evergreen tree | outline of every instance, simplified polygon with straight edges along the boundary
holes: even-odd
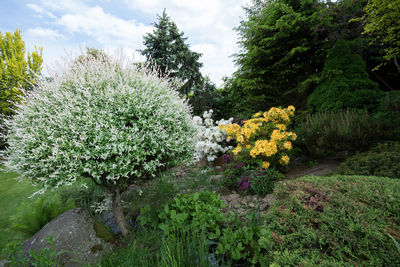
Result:
[[[352,53],[349,46],[348,41],[343,40],[339,40],[329,52],[326,59],[322,75],[326,78],[320,83],[312,94],[308,97],[308,108],[313,111],[346,109],[349,108],[362,109],[366,108],[370,111],[376,109],[379,99],[382,95],[382,91],[379,90],[378,84],[372,81],[366,71],[366,66],[364,61],[360,55]]]
[[[41,71],[43,62],[42,55],[42,48],[40,47],[31,53],[26,53],[24,40],[23,42],[20,31],[17,29],[14,33],[6,32],[4,37],[0,31],[0,113],[4,115],[12,115],[14,103],[18,102],[22,93],[21,88],[28,90],[32,88],[35,84]]]
[[[201,65],[203,64],[198,61],[202,54],[190,50],[183,33],[179,31],[176,25],[167,15],[164,9],[162,16],[158,16],[158,21],[154,23],[155,30],[151,33],[146,34],[144,37],[144,44],[146,48],[138,52],[145,56],[149,64],[157,67],[161,77],[167,75],[171,78],[176,78],[180,80],[181,84],[179,89],[180,93],[188,98],[190,94],[195,87],[200,88],[203,86],[203,78],[200,72]]]
[[[325,6],[317,0],[254,0],[252,5],[246,9],[247,19],[241,23],[237,30],[239,34],[241,50],[236,56],[236,64],[240,67],[229,83],[233,87],[241,92],[231,92],[236,96],[234,101],[240,112],[252,113],[261,110],[266,110],[268,106],[293,104],[297,106],[305,105],[305,97],[299,94],[299,89],[303,82],[311,77],[322,69],[325,52],[322,48],[323,39],[314,37],[313,27],[317,23],[316,14]]]

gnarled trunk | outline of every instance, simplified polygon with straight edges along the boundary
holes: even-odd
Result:
[[[112,204],[114,216],[118,225],[122,235],[125,236],[129,236],[131,233],[131,231],[130,231],[126,220],[124,215],[123,210],[122,203],[121,203],[119,191],[117,191],[112,197]]]

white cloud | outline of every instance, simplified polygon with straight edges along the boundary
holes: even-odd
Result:
[[[116,17],[106,13],[104,11],[100,6],[90,8],[86,8],[84,12],[64,15],[57,22],[57,24],[62,26],[70,33],[76,33],[87,34],[105,46],[114,46],[118,45],[122,47],[137,46],[141,41],[144,34],[152,30],[152,26],[147,26],[142,23],[138,23],[133,20],[128,21]]]
[[[63,38],[64,36],[57,31],[57,30],[41,28],[42,27],[35,27],[37,28],[32,28],[27,30],[27,34],[37,38],[47,38],[52,39],[54,40],[59,38]]]
[[[39,14],[42,15],[47,16],[54,19],[55,18],[57,17],[50,12],[42,7],[35,4],[27,4],[27,7],[31,8],[33,10]]]
[[[205,0],[199,1],[177,0],[124,0],[125,7],[131,9],[133,14],[150,15],[155,18],[155,14],[161,14],[164,7],[171,18],[185,34],[192,50],[202,53],[200,60],[203,64],[202,72],[219,85],[222,83],[222,77],[231,75],[234,70],[234,65],[230,56],[238,51],[237,40],[237,33],[232,29],[238,26],[243,14],[242,6],[247,5],[250,0]],[[143,59],[136,50],[143,48],[143,35],[153,30],[152,26],[136,20],[127,20],[106,12],[101,5],[105,1],[75,0],[41,0],[34,4],[27,4],[30,8],[53,19],[52,26],[58,29],[51,33],[45,29],[39,28],[31,29],[32,35],[60,38],[60,32],[71,40],[83,37],[90,45],[94,42],[100,44],[100,48],[114,51],[119,48],[123,49],[130,55],[134,55],[136,59]],[[50,11],[54,12],[61,16],[57,19]]]

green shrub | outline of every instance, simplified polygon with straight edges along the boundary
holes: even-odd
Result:
[[[341,174],[352,175],[358,175],[377,176],[395,178],[400,178],[400,150],[397,150],[397,152],[376,152],[372,151],[364,153],[357,154],[347,159],[340,166],[337,172]]]
[[[351,152],[368,150],[374,144],[378,141],[386,138],[386,128],[380,122],[369,115],[366,111],[344,110],[338,111],[327,111],[321,112],[311,115],[307,115],[306,119],[302,124],[298,132],[299,137],[310,154],[314,156],[328,155],[340,151],[347,151]]]
[[[275,189],[277,200],[273,203],[265,217],[266,230],[271,233],[266,242],[272,245],[265,254],[275,266],[400,266],[400,256],[393,241],[388,237],[387,233],[394,234],[397,241],[399,241],[400,223],[400,206],[398,202],[400,198],[400,181],[387,178],[365,177],[345,177],[340,175],[329,177],[303,177],[295,180],[278,183]]]
[[[180,231],[185,232],[192,229],[203,230],[207,232],[207,236],[210,240],[218,237],[221,232],[220,228],[225,221],[226,218],[220,209],[225,207],[225,205],[216,192],[204,191],[191,194],[182,194],[169,201],[158,213],[158,221],[154,223],[154,218],[149,217],[150,211],[150,207],[144,208],[141,210],[142,214],[138,219],[143,225],[150,224],[156,225],[166,234],[175,231]]]
[[[378,105],[378,99],[384,94],[379,89],[378,84],[374,82],[370,79],[366,70],[366,66],[364,61],[360,55],[352,53],[349,46],[348,41],[343,40],[339,40],[328,53],[322,74],[325,78],[316,88],[314,92],[308,97],[307,103],[308,109],[313,111],[332,110],[338,110],[351,108],[354,109],[366,109],[370,111],[376,110]]]
[[[12,226],[11,228],[15,231],[25,234],[27,238],[33,235],[46,225],[49,222],[62,213],[66,211],[75,207],[73,200],[69,200],[65,203],[62,202],[58,194],[52,196],[48,194],[34,201],[30,201],[24,202],[19,206],[15,216],[12,219]]]

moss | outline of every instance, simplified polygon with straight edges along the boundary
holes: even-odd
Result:
[[[103,246],[101,244],[97,244],[91,247],[91,252],[93,253],[97,253],[95,252],[101,251],[103,250]]]
[[[93,226],[94,229],[96,233],[96,236],[110,243],[115,243],[115,238],[112,233],[110,233],[104,225],[96,219],[94,219]]]

